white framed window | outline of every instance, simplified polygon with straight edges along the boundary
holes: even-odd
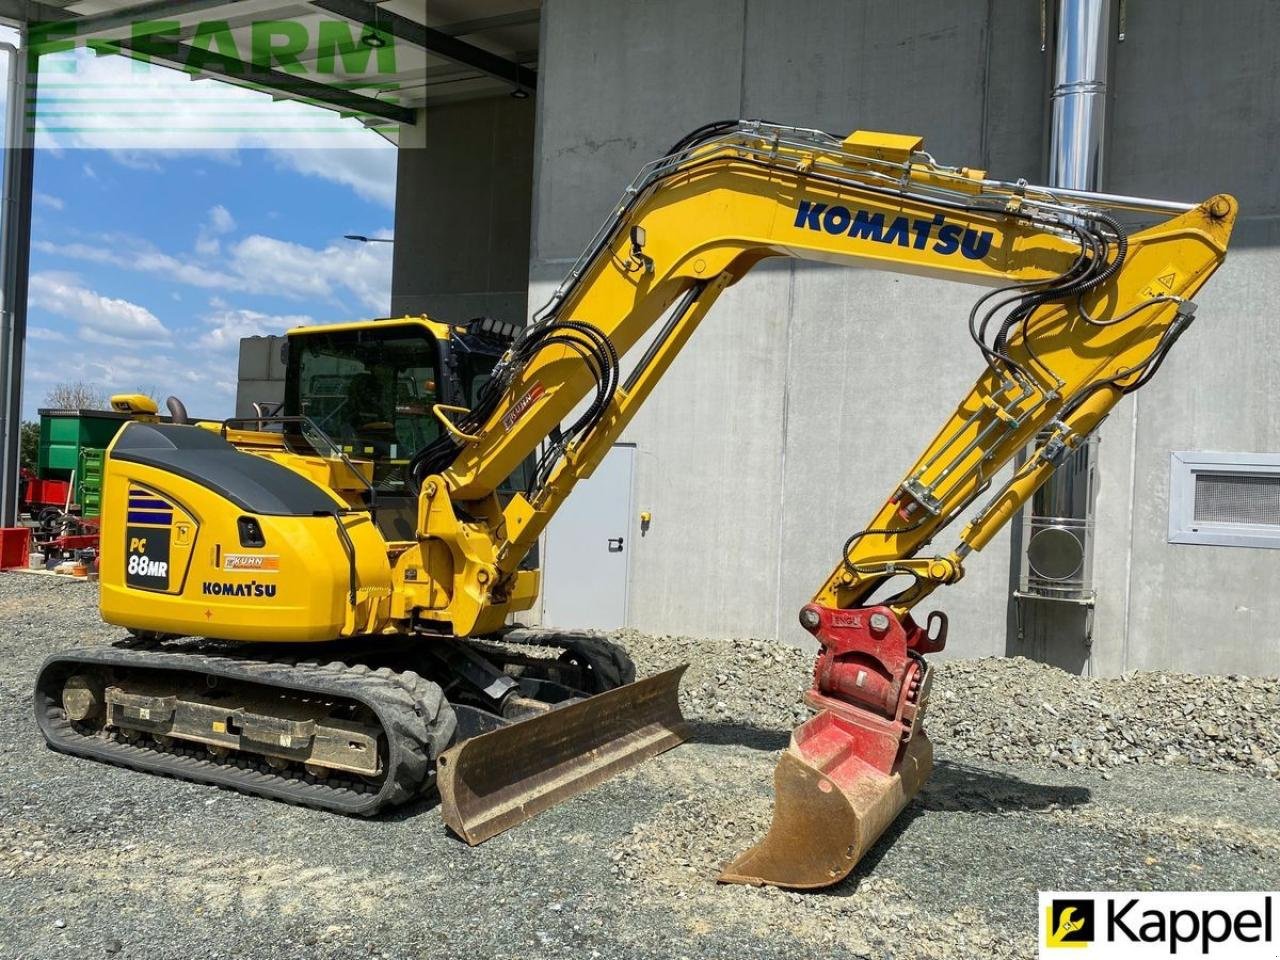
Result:
[[[1173,451],[1170,460],[1170,494],[1169,543],[1198,544],[1280,549],[1280,454],[1221,453],[1196,451]]]

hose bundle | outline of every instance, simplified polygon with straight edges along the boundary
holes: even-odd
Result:
[[[550,347],[564,347],[582,359],[595,380],[595,394],[584,412],[566,429],[557,428],[553,431],[532,475],[528,489],[530,493],[544,485],[555,463],[573,440],[587,434],[600,422],[613,399],[619,383],[619,357],[610,339],[595,326],[581,321],[547,321],[528,328],[517,338],[481,390],[474,407],[454,425],[464,434],[479,434],[491,418],[519,372],[524,370],[538,353]],[[409,464],[410,475],[417,486],[428,476],[448,469],[463,449],[463,442],[452,433],[446,432],[414,455]]]

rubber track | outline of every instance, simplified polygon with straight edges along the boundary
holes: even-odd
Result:
[[[593,694],[605,692],[635,681],[636,670],[633,661],[621,646],[602,636],[584,632],[561,632],[550,629],[518,627],[493,636],[495,640],[518,645],[558,648],[577,655],[587,663],[596,681],[596,688],[585,692]]]
[[[112,646],[85,648],[54,654],[44,661],[37,679],[34,700],[36,722],[52,749],[142,771],[209,784],[296,804],[365,817],[407,801],[434,787],[436,758],[452,740],[457,718],[437,685],[413,673],[351,664],[260,660],[141,648]],[[355,701],[371,709],[382,727],[387,742],[387,769],[380,787],[371,791],[320,781],[311,782],[252,763],[240,765],[232,757],[221,761],[200,751],[190,755],[82,734],[65,717],[61,705],[61,684],[81,666],[183,671]]]

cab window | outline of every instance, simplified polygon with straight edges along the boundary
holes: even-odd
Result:
[[[404,489],[409,458],[437,437],[441,428],[431,410],[440,394],[438,354],[435,341],[420,327],[403,330],[364,330],[300,336],[289,344],[294,355],[287,390],[286,407],[308,417],[350,457],[374,462],[374,486],[389,491]]]

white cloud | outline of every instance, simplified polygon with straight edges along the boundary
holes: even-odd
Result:
[[[180,259],[161,252],[145,241],[121,235],[103,235],[99,244],[72,243],[59,245],[48,241],[35,241],[32,245],[34,249],[47,254],[94,263],[114,266],[124,269],[157,274],[187,285],[205,288],[235,287],[239,280],[229,274]]]
[[[199,347],[220,352],[230,352],[237,349],[241,338],[265,335],[277,335],[292,327],[313,324],[314,320],[310,316],[298,315],[279,316],[271,315],[248,309],[238,309],[224,308],[204,319],[209,329],[196,341]]]
[[[235,229],[236,223],[229,211],[223,205],[217,205],[210,209],[206,221],[199,230],[196,243],[196,252],[204,256],[217,256],[221,251],[221,244],[219,236],[228,234]]]
[[[349,187],[359,196],[390,209],[395,204],[397,148],[375,132],[365,128],[359,119],[296,101],[274,101],[270,95],[211,80],[194,80],[184,73],[116,56],[97,56],[82,50],[46,57],[44,62],[69,72],[51,79],[47,86],[60,88],[56,107],[42,103],[43,116],[37,117],[37,146],[57,152],[76,147],[105,149],[120,163],[131,168],[157,170],[162,160],[197,151],[204,157],[237,164],[236,152],[243,149],[267,149],[279,167]],[[52,110],[74,108],[76,97],[92,97],[92,110],[77,118],[76,133],[50,131],[67,125]],[[128,114],[145,101],[152,116],[164,118],[163,124],[140,127]],[[96,180],[96,174],[86,163],[85,175]],[[119,98],[119,111],[111,104]]]
[[[75,275],[51,272],[32,274],[29,283],[29,300],[32,305],[78,323],[81,337],[94,342],[116,344],[130,340],[167,341],[171,335],[160,319],[144,307],[123,299],[107,297],[81,286]]]
[[[395,206],[397,169],[397,150],[387,143],[385,149],[324,149],[302,146],[291,149],[278,148],[272,151],[277,164],[308,176],[317,177],[351,187],[361,197],[390,209]]]
[[[98,56],[86,49],[44,57],[51,77],[42,88],[58,89],[59,97],[54,103],[42,103],[37,120],[37,146],[60,148],[88,147],[115,151],[117,161],[148,169],[170,152],[195,150],[233,150],[252,146],[286,150],[319,148],[395,150],[357,118],[296,101],[272,99],[272,95],[209,79],[197,80],[185,73],[120,56]],[[92,104],[93,112],[78,117],[72,133],[58,111]],[[163,118],[163,123],[137,123],[136,103],[146,101],[150,117]],[[88,98],[82,106],[75,102],[78,97]]]
[[[257,234],[244,238],[231,248],[222,264],[213,259],[222,249],[202,255],[210,262],[197,263],[164,253],[142,239],[115,234],[98,237],[98,242],[58,244],[47,241],[35,241],[32,247],[46,254],[158,275],[179,283],[205,289],[280,296],[291,299],[321,298],[337,303],[343,293],[355,296],[364,309],[383,315],[389,308],[392,256],[390,244],[357,244],[341,240],[320,249]]]
[[[111,154],[117,162],[129,169],[148,172],[162,172],[164,168],[159,161],[158,157],[150,151],[133,149],[112,149]]]
[[[253,235],[243,240],[232,250],[230,267],[254,292],[272,290],[296,298],[317,297],[332,298],[338,289],[344,289],[355,295],[363,304],[378,313],[385,313],[389,306],[389,295],[391,260],[389,245],[379,244],[358,245],[346,242],[317,249],[260,235]]]
[[[31,340],[49,342],[68,342],[67,336],[61,332],[53,329],[36,326],[27,328],[27,338]]]
[[[235,229],[236,223],[230,212],[223,205],[215,205],[209,212],[209,223],[210,229],[219,234],[227,234]]]
[[[102,345],[76,336],[77,344],[94,343],[93,348],[69,349],[63,344],[31,343],[28,349],[24,393],[24,408],[32,415],[44,394],[55,384],[81,380],[99,386],[105,394],[144,392],[154,397],[162,405],[166,396],[175,395],[182,399],[194,416],[220,418],[233,415],[237,368],[235,355],[200,354],[171,345],[153,345],[136,341]]]
[[[57,211],[62,211],[65,207],[65,202],[60,198],[56,196],[38,191],[33,193],[33,203],[37,206],[42,206]]]

